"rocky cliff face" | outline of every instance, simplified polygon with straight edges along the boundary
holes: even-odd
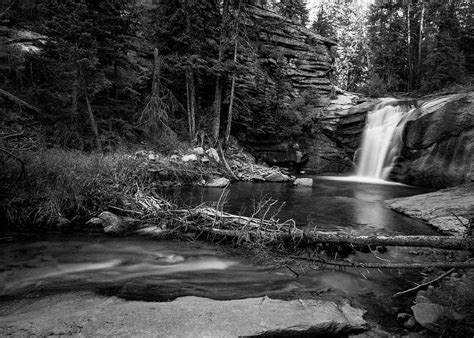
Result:
[[[461,94],[451,95],[427,101],[419,108],[414,111],[406,123],[403,134],[403,147],[400,155],[391,173],[390,179],[409,184],[439,188],[448,187],[474,180],[474,92]]]
[[[237,79],[236,90],[238,98],[247,105],[236,115],[234,133],[238,138],[251,148],[256,156],[269,163],[282,163],[294,161],[297,144],[311,139],[315,120],[320,114],[322,108],[328,105],[329,101],[328,97],[332,89],[329,79],[333,59],[330,51],[336,42],[318,35],[303,27],[272,12],[252,5],[247,12],[246,25],[250,27],[249,31],[256,32],[251,38],[255,51],[254,55],[248,55],[243,61],[253,65],[247,73]],[[309,144],[314,145],[314,139]],[[303,149],[306,153],[309,149]]]

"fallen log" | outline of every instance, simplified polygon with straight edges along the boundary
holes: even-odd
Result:
[[[28,103],[14,95],[2,89],[0,89],[0,95],[1,95],[17,103],[18,104],[23,106],[37,113],[41,113],[41,110],[38,108]]]
[[[323,265],[329,265],[342,267],[365,268],[390,269],[414,269],[437,268],[443,269],[446,268],[460,268],[464,269],[469,268],[474,268],[474,261],[460,262],[437,262],[415,263],[391,263],[387,262],[383,263],[373,263],[355,262],[345,261],[327,260],[320,258],[309,257],[301,256],[290,256],[291,259],[298,260],[308,261],[316,263]]]
[[[266,242],[289,242],[304,246],[310,246],[322,243],[349,244],[355,245],[386,246],[421,247],[456,250],[474,250],[474,237],[438,236],[427,236],[423,235],[415,236],[403,236],[399,235],[395,236],[377,235],[364,236],[350,235],[342,233],[313,231],[309,232],[298,229],[294,226],[294,223],[286,224],[279,224],[274,221],[263,220],[241,216],[233,215],[210,208],[200,208],[186,211],[192,216],[202,217],[206,221],[215,216],[228,227],[231,223],[235,229],[222,229],[218,227],[213,227],[199,226],[200,231],[210,232],[216,235],[238,238],[243,236],[243,227],[245,227],[245,235],[248,240],[263,240]]]

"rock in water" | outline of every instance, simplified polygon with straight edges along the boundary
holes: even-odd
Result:
[[[151,302],[127,301],[114,297],[106,299],[90,293],[84,293],[79,295],[56,295],[44,300],[32,300],[37,303],[27,309],[16,310],[0,318],[0,335],[4,336],[11,335],[42,336],[63,334],[66,332],[70,335],[79,334],[85,336],[155,336],[196,337],[209,336],[216,337],[227,336],[231,337],[265,335],[292,336],[327,335],[332,334],[339,335],[362,331],[368,327],[363,317],[365,311],[352,307],[346,302],[339,304],[330,301],[308,300],[294,300],[288,301],[272,299],[268,297],[221,301],[191,296],[179,298],[171,302]]]
[[[422,106],[411,113],[403,131],[402,140],[404,145],[399,158],[395,164],[389,177],[393,180],[408,184],[438,188],[444,188],[454,186],[466,182],[474,180],[474,92],[446,96],[425,102]]]
[[[270,182],[287,182],[291,180],[291,178],[287,175],[284,174],[280,172],[273,172],[268,175],[264,177],[264,180]]]
[[[129,230],[131,225],[134,220],[125,217],[121,217],[114,214],[108,211],[104,211],[96,218],[92,218],[85,224],[92,227],[102,227],[104,232],[110,234],[120,234],[125,232]]]
[[[462,316],[450,309],[444,306],[432,303],[420,303],[411,307],[415,318],[418,323],[422,326],[432,331],[436,332],[440,332],[441,328],[441,324],[447,320],[456,321],[461,320]]]
[[[474,218],[474,183],[469,183],[461,186],[424,194],[401,198],[398,198],[386,201],[389,207],[396,211],[411,217],[418,218],[427,222],[444,233],[455,235],[464,235],[468,230],[469,219]]]
[[[215,178],[208,181],[205,184],[206,187],[225,187],[229,185],[230,184],[230,180],[226,178],[220,177],[222,178]]]
[[[299,186],[305,186],[312,187],[313,183],[313,179],[311,178],[297,178],[294,182],[293,184]]]

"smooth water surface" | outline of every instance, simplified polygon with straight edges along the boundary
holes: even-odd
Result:
[[[433,230],[422,222],[399,214],[386,207],[384,200],[399,197],[404,197],[427,192],[427,189],[397,184],[375,184],[355,182],[322,177],[314,177],[313,187],[295,186],[291,184],[271,183],[257,183],[241,182],[232,184],[228,189],[228,193],[224,210],[233,213],[241,214],[247,216],[251,215],[257,202],[269,196],[284,204],[277,218],[283,221],[291,218],[295,220],[299,228],[316,227],[320,230],[342,230],[350,233],[367,234],[381,233],[414,235],[419,234],[436,234]],[[168,196],[176,200],[180,200],[190,205],[197,205],[203,202],[215,204],[220,200],[224,189],[214,188],[198,188],[179,187],[165,192]]]

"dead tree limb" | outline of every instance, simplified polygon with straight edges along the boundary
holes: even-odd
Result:
[[[420,289],[433,283],[440,280],[449,275],[457,269],[455,268],[453,268],[451,269],[445,273],[430,281],[420,284],[415,287],[408,289],[404,291],[399,292],[393,295],[394,298]]]
[[[210,208],[198,208],[187,211],[190,216],[197,216],[205,220],[213,219],[213,216],[217,215],[219,219],[226,223],[226,229],[215,228],[211,227],[201,227],[207,231],[214,232],[218,235],[222,235],[230,237],[240,237],[242,232],[242,226],[252,225],[250,230],[246,231],[248,239],[261,239],[265,241],[284,242],[296,242],[300,245],[305,246],[310,246],[322,243],[351,244],[358,245],[385,246],[424,247],[457,250],[474,250],[474,238],[470,237],[440,236],[388,236],[384,235],[362,236],[358,236],[332,232],[306,232],[298,229],[294,226],[294,222],[290,224],[288,222],[279,224],[276,220],[263,220],[234,215]]]
[[[14,95],[2,89],[0,89],[0,95],[1,95],[15,102],[20,105],[25,107],[37,113],[41,113],[41,110],[28,103]]]
[[[5,140],[9,138],[13,138],[15,137],[22,136],[24,134],[25,130],[21,130],[23,131],[16,133],[8,134],[2,137],[2,140]]]
[[[415,263],[369,263],[355,262],[343,261],[327,260],[320,258],[309,257],[301,256],[290,256],[291,259],[298,260],[308,261],[324,265],[329,265],[343,267],[363,268],[390,269],[414,269],[437,268],[474,268],[474,261],[460,262],[437,262]]]

